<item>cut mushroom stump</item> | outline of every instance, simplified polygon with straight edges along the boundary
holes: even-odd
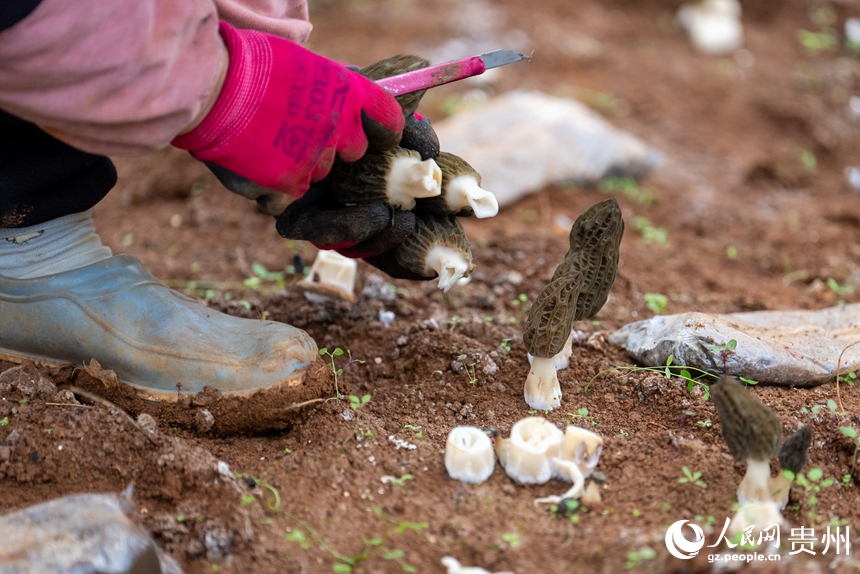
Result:
[[[495,457],[492,441],[485,432],[475,427],[467,426],[457,426],[450,431],[446,444],[445,453],[445,467],[451,477],[465,483],[479,484],[485,481],[492,475],[495,464]]]

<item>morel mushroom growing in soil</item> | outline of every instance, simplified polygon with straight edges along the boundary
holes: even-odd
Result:
[[[737,494],[740,505],[750,502],[766,502],[772,500],[769,487],[770,475],[770,459],[777,456],[781,434],[780,422],[774,411],[750,394],[744,386],[734,377],[722,376],[717,383],[710,386],[711,394],[719,415],[723,436],[732,454],[737,461],[746,460],[747,464],[746,473],[738,488]]]
[[[530,309],[523,333],[523,341],[528,352],[534,357],[524,387],[524,399],[531,408],[539,410],[551,410],[560,406],[562,393],[558,379],[554,357],[561,352],[570,335],[578,297],[583,283],[583,274],[573,269],[571,272],[554,280],[541,291]]]
[[[440,152],[435,160],[442,173],[441,196],[418,200],[418,210],[442,214],[462,215],[466,216],[472,214],[477,218],[486,218],[496,216],[499,210],[499,205],[494,195],[480,187],[481,177],[475,169],[459,156],[446,152]]]
[[[784,509],[788,502],[793,477],[800,473],[808,458],[808,451],[812,441],[812,428],[805,424],[789,437],[780,448],[779,457],[780,466],[783,472],[769,481],[769,490],[779,509]],[[785,471],[789,471],[792,478],[785,476]]]
[[[401,266],[424,277],[431,278],[439,276],[438,287],[446,292],[460,279],[468,276],[474,268],[470,246],[462,226],[454,217],[445,215],[418,214],[416,218],[416,231],[393,250],[394,257]]]
[[[523,332],[523,340],[528,352],[534,357],[524,389],[525,400],[531,408],[547,411],[561,405],[561,391],[556,372],[554,357],[561,352],[571,334],[572,321],[592,318],[605,303],[617,272],[620,245],[624,224],[617,201],[610,198],[596,204],[580,215],[572,227],[569,238],[570,248],[563,261],[557,268],[549,285],[541,291],[531,308]]]
[[[349,163],[342,162],[333,170],[332,189],[337,201],[346,205],[366,203],[383,203],[402,210],[413,210],[416,205],[416,198],[432,198],[440,195],[443,176],[439,167],[433,159],[422,160],[419,152],[399,147],[377,154],[367,154],[357,161]]]
[[[472,426],[456,426],[449,433],[445,450],[445,467],[451,477],[465,483],[481,483],[485,481],[493,474],[495,459],[492,441],[484,431]]]

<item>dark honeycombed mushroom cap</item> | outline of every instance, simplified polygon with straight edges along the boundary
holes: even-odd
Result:
[[[719,415],[723,436],[732,454],[736,460],[754,459],[760,461],[765,461],[777,456],[781,434],[781,426],[778,418],[774,411],[749,393],[745,387],[735,377],[723,376],[709,388]]]
[[[535,357],[550,358],[560,353],[570,334],[577,301],[583,282],[583,274],[574,270],[550,282],[538,295],[531,307],[523,329],[523,342],[528,352]]]
[[[390,203],[386,192],[388,179],[393,161],[397,156],[412,155],[417,159],[418,153],[398,146],[390,150],[376,154],[368,153],[355,162],[338,162],[333,169],[331,177],[333,197],[340,204]]]
[[[463,227],[456,218],[449,216],[424,213],[416,215],[416,231],[393,250],[395,258],[401,266],[415,273],[427,277],[425,269],[427,256],[432,248],[440,245],[460,252],[467,261],[471,272],[473,268],[471,249]]]
[[[580,271],[584,277],[581,293],[577,301],[574,320],[581,320],[593,317],[605,303],[617,273],[621,239],[624,227],[620,206],[615,199],[609,198],[594,205],[580,215],[572,226],[569,239],[570,249],[553,276],[553,280],[573,269]]]
[[[362,69],[359,73],[371,80],[379,80],[388,77],[424,68],[430,65],[429,60],[413,55],[398,55],[379,61]],[[426,90],[419,91],[394,97],[403,109],[404,118],[408,118],[414,114]]]
[[[783,444],[779,452],[779,460],[781,468],[792,472],[797,475],[805,465],[808,457],[807,451],[811,445],[812,439],[812,428],[805,424],[789,437]]]
[[[404,148],[416,151],[420,154],[422,160],[431,159],[435,159],[440,153],[440,145],[438,137],[428,118],[423,117],[419,120],[413,115],[406,118],[401,140],[399,145]]]
[[[472,216],[472,210],[468,206],[463,209],[456,209],[449,205],[447,196],[448,184],[455,178],[462,175],[469,175],[475,178],[477,184],[481,185],[481,176],[472,166],[462,158],[449,152],[440,152],[435,160],[442,173],[442,192],[440,196],[416,200],[417,205],[416,210],[439,214],[446,214],[462,216]]]

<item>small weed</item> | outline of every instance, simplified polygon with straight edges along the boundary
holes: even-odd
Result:
[[[359,436],[366,440],[371,440],[374,436],[372,430],[368,429],[366,429],[362,431],[359,431]]]
[[[420,429],[423,427],[409,424],[405,424],[403,429],[413,431],[414,438],[419,439],[423,437],[423,433]]]
[[[401,487],[405,485],[405,482],[414,478],[412,474],[405,474],[399,478],[392,477],[390,481],[391,483]]]
[[[501,535],[502,540],[506,542],[511,548],[515,548],[520,546],[520,542],[518,533],[513,532],[511,533],[505,533]]]
[[[51,435],[53,431],[53,428],[45,428],[47,429],[43,429],[43,430],[46,434]]]
[[[465,372],[469,377],[469,384],[474,384],[477,382],[476,371],[476,363],[465,364],[465,360],[468,355],[462,354],[457,357],[457,360],[462,361],[464,365]]]
[[[656,314],[663,314],[667,313],[668,299],[665,295],[658,293],[645,293],[644,296],[645,306],[651,311]]]
[[[294,531],[286,534],[285,536],[285,540],[291,542],[298,542],[302,549],[309,549],[311,545],[310,541],[307,538],[303,531],[299,530]]]
[[[511,338],[503,338],[498,348],[504,352],[510,352],[511,348],[509,343],[511,340]]]
[[[840,383],[844,383],[850,386],[854,386],[857,376],[855,372],[852,371],[847,373],[847,375],[840,375],[838,379]]]
[[[809,509],[807,516],[811,521],[814,524],[823,518],[817,513],[815,508],[818,503],[818,495],[822,488],[827,488],[831,486],[835,483],[834,478],[823,479],[823,471],[817,467],[810,470],[805,477],[803,473],[795,474],[788,470],[783,470],[783,475],[794,482],[802,488],[806,497],[805,504]]]
[[[26,398],[21,398],[18,402],[23,405],[28,403],[28,399]]]
[[[730,246],[727,246],[725,252],[727,257],[732,260],[737,259],[738,255],[738,248],[732,245],[728,245]]]
[[[806,170],[812,172],[816,171],[817,167],[817,160],[814,154],[807,150],[803,150],[800,155],[800,161]]]
[[[446,322],[450,325],[450,330],[452,331],[459,326],[459,330],[462,331],[464,327],[463,326],[465,319],[457,317],[453,317]]]
[[[699,471],[695,472],[691,472],[687,466],[683,466],[682,469],[684,476],[676,480],[679,483],[687,483],[694,484],[699,487],[704,489],[707,488],[707,484],[704,481],[700,480],[702,476],[702,472]]]
[[[8,416],[4,416],[1,420],[0,418],[0,426],[4,426],[8,425],[9,421],[9,420]]]
[[[666,364],[662,367],[615,366],[601,371],[594,375],[584,389],[587,392],[590,385],[595,379],[604,374],[611,371],[648,372],[661,373],[665,375],[667,379],[671,379],[673,376],[681,379],[687,381],[687,391],[690,392],[696,384],[704,389],[703,399],[707,401],[710,395],[709,385],[702,380],[708,377],[717,379],[717,375],[703,370],[692,367],[680,365],[673,365],[674,356],[670,355],[666,360]]]
[[[812,32],[802,29],[798,30],[798,39],[801,45],[808,50],[814,53],[821,51],[833,50],[838,47],[838,40],[835,35],[829,32]]]
[[[635,568],[641,566],[644,561],[654,559],[657,553],[652,549],[648,547],[644,547],[638,551],[629,551],[627,554],[627,561],[625,565],[627,569]]]
[[[644,207],[649,207],[654,203],[657,198],[657,192],[651,189],[641,188],[633,178],[609,178],[601,181],[598,186],[599,190],[604,193],[621,193]]]
[[[124,235],[121,241],[122,245],[126,247],[133,245],[134,241],[134,235],[133,233],[129,233],[125,235]]]
[[[526,311],[527,307],[528,298],[526,294],[520,293],[517,298],[511,301],[511,305],[521,311]]]
[[[291,454],[292,452],[293,451],[289,448],[285,448],[284,451],[285,454]]]
[[[582,420],[590,422],[591,426],[597,426],[597,422],[593,420],[592,416],[590,416],[588,408],[582,407],[578,409],[576,413],[568,413],[572,420],[582,419]]]
[[[840,298],[837,302],[838,307],[845,305],[845,300],[841,298],[852,294],[855,289],[854,285],[846,284],[841,286],[834,278],[830,277],[827,281],[827,284],[831,291]]]
[[[629,437],[629,432],[623,429],[620,429],[619,434],[620,432],[620,435],[625,437]]]
[[[243,495],[241,498],[241,506],[247,506],[251,504],[255,501],[255,497],[252,495]]]
[[[179,515],[175,517],[178,523],[179,521],[180,523],[185,522],[186,518],[184,515]]]
[[[668,233],[665,227],[654,227],[648,219],[643,217],[636,217],[633,221],[633,227],[640,232],[645,243],[654,243],[665,246],[668,246]]]
[[[357,410],[368,404],[371,400],[371,394],[365,394],[360,397],[353,395],[349,395],[350,406],[353,410]]]
[[[697,425],[698,425],[703,428],[710,428],[712,427],[712,423],[710,419],[708,419],[704,421],[697,421]]]
[[[340,394],[338,384],[338,377],[342,375],[345,368],[354,363],[364,364],[364,360],[353,359],[351,356],[351,352],[348,348],[346,352],[348,356],[348,361],[343,368],[337,369],[335,362],[334,357],[343,355],[344,351],[339,347],[330,352],[329,352],[327,348],[323,348],[318,351],[321,356],[328,356],[330,360],[329,365],[334,375],[335,381],[336,399],[339,400],[344,396]]]
[[[707,517],[700,515],[696,515],[694,518],[695,521],[700,522],[704,522],[707,527],[712,525],[717,521],[713,515],[708,515]]]

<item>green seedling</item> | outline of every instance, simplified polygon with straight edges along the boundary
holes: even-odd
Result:
[[[809,510],[807,514],[813,524],[821,520],[822,517],[817,513],[815,508],[818,503],[818,495],[822,488],[827,488],[831,486],[835,483],[834,478],[823,479],[823,471],[817,467],[810,470],[805,477],[803,473],[795,474],[788,470],[783,470],[783,475],[787,478],[795,483],[802,488],[806,497],[805,503]]]
[[[123,246],[128,247],[134,244],[134,234],[132,233],[127,233],[129,234],[124,235],[121,242]]]
[[[812,172],[816,171],[817,167],[817,160],[814,154],[807,150],[802,150],[800,157],[800,161],[806,170]]]
[[[835,50],[838,46],[839,42],[835,35],[829,32],[812,32],[802,29],[798,30],[798,40],[802,46],[811,52],[815,53],[822,51]]]
[[[357,410],[368,404],[371,400],[371,394],[365,394],[360,397],[353,395],[349,395],[350,406],[353,410]]]
[[[527,308],[528,298],[526,294],[520,293],[517,298],[511,301],[511,305],[521,311],[525,311]]]
[[[668,356],[664,367],[649,367],[627,366],[620,365],[611,367],[603,370],[594,375],[584,389],[587,392],[592,382],[603,374],[613,371],[644,372],[651,372],[664,374],[668,380],[674,377],[687,381],[687,391],[690,392],[697,385],[702,387],[704,391],[703,395],[703,399],[707,401],[710,396],[709,385],[702,380],[706,378],[718,378],[718,376],[712,373],[692,367],[673,364],[674,358],[673,354]]]
[[[855,441],[855,450],[852,456],[851,470],[849,475],[844,475],[849,478],[855,475],[857,459],[860,452],[860,437],[855,429],[851,427],[847,427],[843,426],[838,429],[847,437]],[[843,482],[845,482],[844,477],[843,478]]]
[[[651,311],[656,314],[663,314],[667,313],[668,299],[665,295],[658,293],[645,293],[644,296],[645,306]]]
[[[252,495],[243,495],[241,498],[241,506],[247,506],[251,504],[255,501],[255,497]]]
[[[698,425],[703,428],[710,428],[712,427],[712,423],[710,419],[708,419],[704,421],[697,421],[697,425]]]
[[[838,307],[845,305],[845,300],[841,298],[850,295],[854,292],[855,286],[850,284],[840,285],[834,278],[830,277],[827,281],[827,284],[831,291],[840,298],[837,302]]]
[[[504,352],[510,352],[511,348],[509,342],[513,339],[507,338],[503,338],[498,348]]]
[[[413,431],[414,438],[419,439],[423,437],[423,433],[420,429],[423,427],[409,424],[405,424],[404,429],[408,430]]]
[[[573,421],[580,419],[590,422],[591,426],[597,426],[597,422],[593,420],[592,416],[589,415],[589,411],[587,407],[582,407],[578,409],[576,413],[568,413],[568,417],[569,415]]]
[[[18,402],[23,405],[28,403],[28,399],[26,398],[21,398]]]
[[[338,384],[338,377],[342,375],[344,371],[344,369],[354,363],[365,364],[364,360],[353,359],[351,356],[351,352],[348,348],[346,352],[348,357],[348,361],[343,368],[337,368],[335,362],[334,357],[343,355],[344,351],[339,347],[330,352],[329,352],[327,348],[323,348],[318,351],[321,356],[328,356],[330,360],[329,365],[334,375],[335,383],[336,399],[339,400],[344,396],[340,394]]]
[[[285,454],[291,454],[293,451],[289,448],[285,448],[284,451]]]
[[[237,303],[241,306],[250,311],[252,306],[250,302],[246,300],[239,300]]]
[[[453,317],[446,322],[450,325],[450,330],[454,331],[453,330],[458,327],[461,332],[464,329],[463,325],[465,321],[463,318]]]
[[[694,518],[695,521],[700,522],[704,522],[706,527],[711,526],[717,521],[713,515],[709,515],[705,517],[701,515],[696,515]]]
[[[677,480],[678,483],[687,483],[696,485],[703,489],[707,488],[707,483],[701,480],[700,480],[703,473],[699,471],[695,472],[691,472],[687,466],[682,466],[682,473],[685,475]]]
[[[462,354],[457,357],[457,360],[461,361],[464,365],[464,369],[466,373],[469,377],[469,384],[474,384],[477,382],[476,371],[476,363],[465,364],[465,360],[468,355]]]
[[[649,207],[654,203],[657,198],[657,192],[651,189],[641,188],[633,178],[609,178],[601,181],[598,186],[599,190],[604,193],[621,193],[644,207]]]
[[[43,430],[46,434],[51,435],[53,431],[53,429],[51,428],[45,428],[47,429],[43,429]]]
[[[419,532],[430,527],[427,522],[419,522],[399,521],[396,519],[385,514],[384,510],[378,506],[373,506],[372,508],[375,515],[393,524],[397,525],[395,531],[396,533],[401,534],[409,530],[416,532]]]
[[[738,255],[738,248],[732,245],[730,245],[726,247],[726,256],[730,259],[735,260],[733,259],[737,259]]]
[[[184,515],[179,515],[175,517],[178,523],[179,521],[180,523],[185,522],[186,518]]]
[[[4,416],[1,420],[0,418],[0,426],[4,426],[8,425],[9,421],[9,420],[8,416]]]
[[[502,540],[508,544],[511,548],[515,548],[521,545],[518,533],[513,532],[511,533],[505,533],[501,535]]]
[[[657,553],[652,549],[648,547],[644,547],[638,551],[629,551],[627,554],[627,561],[625,565],[627,569],[635,568],[641,566],[644,561],[654,559]]]
[[[619,431],[620,435],[625,437],[629,437],[629,432],[623,429],[620,429]]]
[[[852,371],[847,373],[847,375],[840,375],[838,379],[839,383],[844,383],[848,385],[853,387],[857,378],[857,376],[855,372]]]
[[[636,217],[633,221],[633,227],[640,232],[645,243],[654,243],[665,246],[668,246],[668,233],[665,227],[655,227],[647,218],[641,217]]]
[[[411,480],[414,478],[412,474],[405,474],[399,478],[393,477],[389,480],[393,484],[400,487],[404,486],[406,481]]]

